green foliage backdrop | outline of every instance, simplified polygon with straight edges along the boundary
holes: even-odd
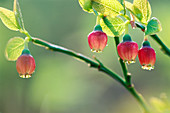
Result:
[[[46,51],[42,48],[38,48],[31,44],[29,46],[32,54],[36,61],[36,71],[31,79],[26,80],[19,77],[15,68],[15,62],[11,62],[7,61],[4,55],[6,43],[9,39],[15,36],[23,36],[15,31],[9,31],[0,21],[0,101],[0,112],[5,113],[81,113],[137,113],[139,108],[139,107],[135,99],[122,87],[116,82],[109,77],[93,69],[91,69],[85,64],[77,61],[68,56],[58,53]],[[26,28],[33,36],[37,36],[43,39],[45,39],[51,42],[77,51],[87,55],[90,57],[94,54],[104,63],[112,69],[116,70],[116,73],[122,74],[117,59],[115,47],[112,37],[109,41],[108,45],[103,52],[103,54],[99,54],[91,53],[87,41],[87,34],[92,31],[96,21],[95,16],[83,12],[80,7],[77,0],[19,0],[22,11]],[[170,99],[170,89],[169,91],[170,82],[169,57],[163,54],[159,49],[158,45],[153,40],[149,38],[152,46],[156,51],[157,55],[157,61],[155,65],[155,69],[151,72],[145,71],[141,69],[139,63],[134,64],[129,66],[129,70],[133,75],[133,80],[138,91],[141,92],[148,102],[152,96],[159,97],[161,92],[165,92]],[[169,21],[170,15],[168,12],[170,10],[169,5],[170,1],[166,0],[149,0],[152,8],[152,16],[156,16],[161,22],[163,30],[159,35],[168,47],[170,47],[169,33],[170,25]],[[132,37],[139,45],[142,41],[143,35],[139,29],[131,30],[130,29]],[[0,0],[0,7],[5,7],[12,10],[13,0]]]

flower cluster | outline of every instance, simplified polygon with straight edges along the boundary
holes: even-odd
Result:
[[[117,45],[117,51],[121,59],[125,62],[129,64],[131,63],[135,63],[135,59],[137,56],[138,54],[139,61],[142,66],[143,69],[149,70],[154,69],[154,65],[156,60],[156,54],[153,48],[152,49],[148,40],[146,40],[144,41],[141,48],[138,51],[138,44],[132,40],[129,34],[125,34],[123,37],[123,41]],[[96,27],[95,25],[94,31],[89,34],[88,37],[88,42],[90,47],[93,52],[100,52],[104,49],[107,44],[107,40],[108,40],[106,33],[103,32],[101,27],[102,26],[98,25]]]
[[[139,61],[142,66],[143,69],[149,70],[154,69],[154,65],[156,60],[156,54],[153,48],[152,49],[148,40],[147,40],[143,42],[143,46],[138,50],[138,45],[137,43],[132,41],[130,35],[126,34],[123,38],[123,42],[122,42],[117,46],[117,50],[120,57],[123,61],[129,63],[127,64],[134,63],[135,61],[135,59],[138,54]]]

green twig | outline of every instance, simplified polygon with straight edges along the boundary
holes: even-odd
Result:
[[[81,60],[89,64],[90,64],[90,66],[99,70],[100,71],[105,73],[117,81],[127,89],[137,100],[143,107],[145,111],[145,113],[149,113],[149,110],[148,110],[144,100],[143,101],[143,97],[139,94],[138,94],[132,85],[130,88],[123,79],[124,78],[122,78],[118,75],[111,71],[107,68],[97,59],[97,62],[100,62],[98,63],[95,62],[91,59],[79,53],[77,53],[73,51],[57,45],[52,44],[43,40],[36,38],[32,38],[32,42],[37,45],[53,51],[60,52],[66,54],[70,56],[76,57],[76,58]]]
[[[133,85],[130,87],[126,89],[134,96],[134,97],[139,103],[142,107],[144,111],[144,113],[151,113],[151,112],[146,103],[142,95],[136,91]]]
[[[150,35],[152,38],[153,39],[161,46],[161,50],[166,54],[169,56],[170,56],[170,50],[161,40],[158,35],[154,34],[155,35]]]
[[[98,59],[98,61],[99,63],[94,62],[93,60],[79,53],[77,53],[73,51],[57,45],[52,44],[43,40],[36,38],[32,38],[32,42],[37,45],[53,51],[60,52],[66,54],[70,56],[72,56],[85,62],[89,64],[90,64],[90,66],[99,70],[100,71],[105,73],[117,81],[122,85],[137,99],[139,103],[143,106],[145,113],[149,113],[149,110],[148,110],[144,100],[143,101],[143,97],[137,93],[133,86],[131,86],[129,87],[123,79],[123,78],[111,71],[102,64],[101,66],[101,63]]]
[[[43,40],[36,38],[32,38],[32,42],[37,45],[53,51],[60,52],[66,54],[70,56],[72,56],[78,59],[82,60],[82,61],[87,63],[90,64],[90,67],[96,68],[112,77],[113,78],[124,86],[126,86],[125,81],[118,75],[111,71],[103,65],[100,65],[100,63],[97,63],[95,62],[91,59],[79,53],[77,53],[73,51],[57,45],[52,44]]]
[[[75,57],[82,60],[83,61],[89,64],[90,64],[90,66],[99,70],[100,71],[105,73],[117,81],[127,89],[137,100],[141,105],[142,106],[143,106],[145,113],[150,113],[148,109],[142,96],[138,93],[137,92],[134,88],[132,84],[132,86],[128,86],[124,80],[118,75],[111,71],[107,68],[97,59],[96,59],[98,63],[94,62],[94,61],[87,57],[82,55],[82,54],[74,52],[74,51],[67,49],[57,45],[52,44],[43,40],[36,38],[32,38],[32,42],[37,45],[40,46],[45,47],[47,49],[54,51],[63,53],[68,55],[71,56]]]

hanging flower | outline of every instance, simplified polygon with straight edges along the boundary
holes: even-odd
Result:
[[[30,78],[31,77],[33,72],[34,72],[35,68],[35,61],[31,54],[30,55],[30,51],[28,49],[24,49],[22,52],[21,56],[19,57],[18,58],[16,62],[16,66],[17,72],[18,72],[20,77],[23,78]]]
[[[119,43],[118,47],[117,45],[117,50],[120,57],[123,61],[128,63],[128,64],[136,62],[135,61],[135,59],[138,53],[138,44],[137,43],[132,41],[130,35],[126,34],[125,36],[124,34],[123,41],[124,42]]]
[[[98,26],[95,26],[94,32],[93,30],[88,36],[88,42],[92,52],[99,52],[103,51],[103,50],[107,44],[107,40],[108,40],[106,33],[103,32],[102,29],[100,25],[96,25]]]
[[[138,56],[140,63],[141,64],[143,69],[149,70],[154,69],[154,65],[156,60],[156,54],[154,49],[152,48],[151,47],[149,41],[144,41],[143,44],[142,48],[139,50],[138,55]]]

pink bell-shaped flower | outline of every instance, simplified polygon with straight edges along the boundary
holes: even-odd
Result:
[[[103,32],[101,27],[102,26],[99,25],[95,26],[94,31],[91,32],[88,36],[88,42],[92,52],[100,52],[104,49],[107,44],[108,38],[106,34],[106,33]]]
[[[17,72],[18,72],[20,77],[23,78],[30,78],[31,77],[33,72],[34,72],[35,68],[35,61],[33,57],[31,55],[29,50],[28,49],[24,49],[22,52],[22,54],[18,58],[16,62],[16,66]]]
[[[125,36],[124,34],[123,41],[124,42],[119,43],[118,47],[117,45],[117,50],[120,57],[123,61],[128,63],[128,64],[136,62],[135,61],[135,59],[138,53],[138,44],[137,43],[132,41],[130,35],[126,34]]]
[[[156,54],[154,49],[152,48],[151,47],[149,41],[144,41],[143,43],[143,47],[139,50],[138,55],[139,60],[141,65],[142,65],[142,68],[148,70],[154,69],[154,65],[156,60]]]

